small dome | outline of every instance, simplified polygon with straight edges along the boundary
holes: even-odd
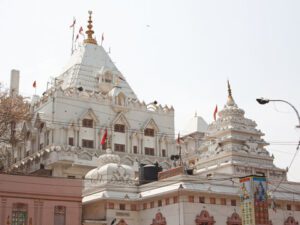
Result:
[[[89,179],[92,183],[96,183],[100,182],[102,183],[113,182],[123,182],[128,181],[134,179],[134,170],[130,166],[113,163],[109,163],[105,165],[94,169],[90,171],[85,175],[85,179]]]
[[[99,163],[98,167],[89,171],[85,176],[86,181],[85,184],[86,187],[94,184],[105,183],[124,183],[129,184],[133,183],[134,179],[134,172],[133,168],[127,165],[120,164],[120,158],[118,155],[112,154],[112,153],[111,149],[107,149],[106,154],[102,155],[98,158]]]
[[[100,156],[99,157],[97,161],[98,161],[98,167],[99,167],[108,163],[115,163],[119,164],[120,162],[120,157],[118,155],[112,154],[112,150],[109,148],[107,149],[106,150],[106,154],[104,154]]]

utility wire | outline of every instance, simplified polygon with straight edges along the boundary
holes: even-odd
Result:
[[[289,170],[293,163],[298,153],[300,146],[300,139],[296,148],[296,150],[290,163],[288,167],[288,171]],[[284,175],[273,191],[274,192],[276,191],[285,178],[285,177]]]

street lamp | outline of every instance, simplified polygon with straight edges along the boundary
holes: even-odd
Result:
[[[281,100],[275,99],[277,100],[269,99],[261,98],[257,98],[256,100],[259,104],[263,105],[268,103],[272,101],[273,102],[283,102],[287,104],[292,107],[295,112],[297,116],[298,121],[298,125],[296,125],[296,128],[300,128],[300,118],[299,114],[297,110],[292,104],[287,101],[283,100]]]

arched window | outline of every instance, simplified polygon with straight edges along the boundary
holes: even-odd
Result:
[[[126,104],[126,97],[123,93],[119,93],[119,94],[116,98],[116,104],[121,106],[125,106]]]
[[[27,224],[28,218],[27,220],[28,214],[28,208],[27,204],[19,203],[15,203],[13,204],[12,213],[12,224],[10,225],[27,225]]]
[[[155,218],[153,220],[151,225],[167,225],[167,223],[165,217],[164,218],[161,212],[157,212],[159,213],[156,213]]]
[[[93,128],[93,119],[84,118],[82,121],[82,127],[91,128]]]
[[[209,215],[208,211],[204,210],[202,210],[200,214],[196,216],[195,223],[196,221],[196,225],[213,225],[215,224],[214,217]]]
[[[102,82],[107,83],[112,83],[112,76],[111,72],[107,71],[108,72],[105,72],[104,76],[102,78]]]
[[[65,225],[66,223],[66,207],[64,206],[55,206],[54,209],[54,225]]]
[[[290,216],[285,220],[284,225],[298,225],[299,224],[298,221],[295,220],[293,216]]]
[[[235,212],[231,214],[231,216],[227,218],[227,225],[242,225],[242,221],[239,215]]]

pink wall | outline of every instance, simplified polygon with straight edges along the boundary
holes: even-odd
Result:
[[[50,178],[27,176],[21,176],[0,174],[0,224],[6,224],[8,215],[12,219],[12,208],[14,203],[22,203],[27,205],[28,218],[32,218],[32,225],[54,225],[54,210],[55,206],[62,206],[66,207],[66,225],[81,225],[81,212],[82,207],[81,202],[82,184],[81,180],[61,178]]]

